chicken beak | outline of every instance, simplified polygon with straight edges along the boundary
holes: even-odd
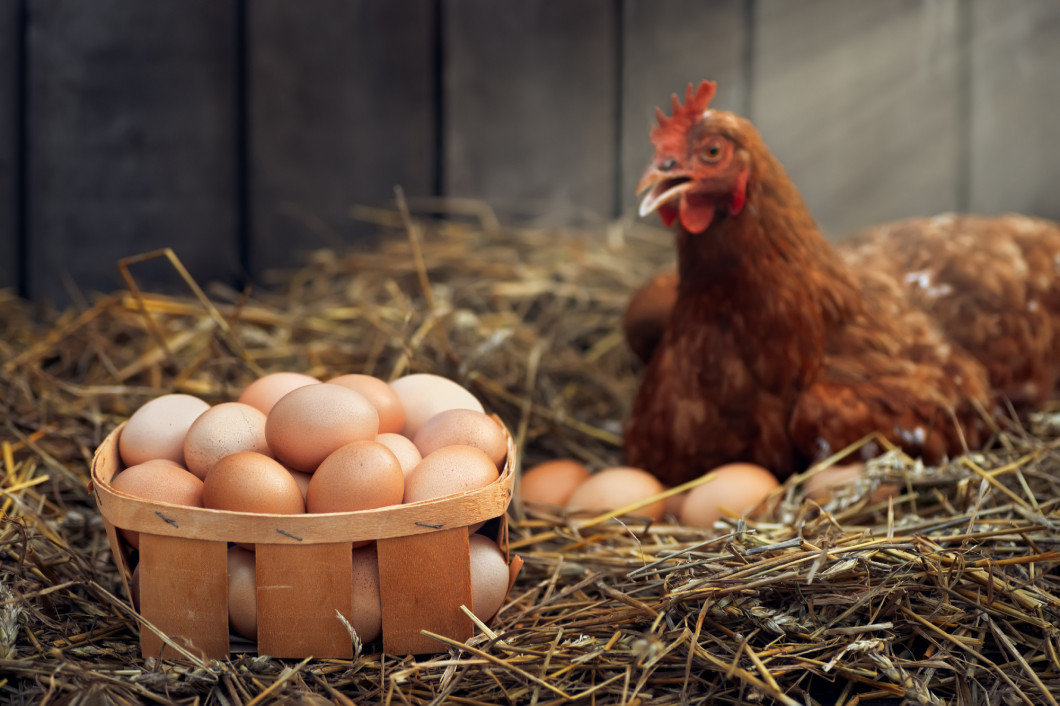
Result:
[[[639,208],[639,215],[643,217],[655,212],[661,206],[676,199],[694,186],[694,182],[688,177],[678,176],[650,167],[641,179],[636,188],[637,194],[647,192],[642,199]]]

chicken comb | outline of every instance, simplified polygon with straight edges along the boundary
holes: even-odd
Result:
[[[655,110],[658,125],[651,128],[650,139],[659,151],[669,147],[678,147],[672,141],[684,142],[687,137],[688,130],[699,120],[716,94],[716,82],[703,80],[694,91],[692,83],[688,83],[683,106],[676,93],[671,96],[672,115],[668,117],[658,106]]]

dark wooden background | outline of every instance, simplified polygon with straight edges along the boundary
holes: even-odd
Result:
[[[70,292],[108,291],[118,285],[118,258],[171,245],[199,281],[255,279],[266,268],[295,263],[300,250],[357,241],[372,228],[351,217],[352,205],[386,205],[396,184],[415,196],[473,197],[489,202],[507,221],[586,225],[633,217],[633,186],[648,158],[652,108],[689,82],[711,77],[721,84],[715,105],[750,115],[795,179],[824,230],[833,238],[881,220],[946,211],[1023,212],[1060,219],[1060,2],[1056,0],[508,0],[0,0],[0,284],[32,298],[69,302]]]

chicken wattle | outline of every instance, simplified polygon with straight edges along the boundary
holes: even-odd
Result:
[[[725,462],[746,461],[765,466],[782,478],[875,432],[930,463],[984,443],[989,435],[989,417],[1012,406],[1019,411],[1039,406],[1054,393],[1060,366],[1060,225],[1022,216],[985,217],[948,215],[880,226],[833,246],[821,235],[800,194],[750,122],[735,114],[708,108],[716,86],[704,81],[694,92],[690,85],[683,104],[674,96],[672,116],[661,113],[650,137],[657,151],[640,184],[642,216],[655,212],[675,231],[678,273],[660,276],[648,286],[659,305],[645,307],[646,294],[635,296],[625,321],[629,344],[646,365],[625,430],[626,460],[672,484],[694,478]]]

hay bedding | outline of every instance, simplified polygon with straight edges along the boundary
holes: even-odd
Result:
[[[513,508],[512,543],[527,561],[508,606],[465,645],[440,643],[441,655],[419,659],[379,654],[369,644],[352,660],[279,660],[240,653],[221,663],[165,663],[139,657],[137,620],[123,598],[98,514],[86,487],[89,459],[103,436],[138,405],[163,391],[185,391],[215,402],[231,398],[261,371],[292,369],[323,376],[356,370],[389,377],[411,371],[439,372],[467,385],[514,430],[526,464],[569,455],[598,468],[620,461],[618,426],[633,392],[637,372],[621,341],[617,321],[631,289],[665,264],[671,255],[666,233],[620,228],[571,233],[499,228],[489,219],[423,219],[407,229],[398,214],[376,213],[384,245],[371,253],[316,252],[305,267],[282,275],[268,291],[245,295],[220,288],[171,296],[139,292],[136,260],[125,263],[131,287],[74,312],[44,313],[8,295],[0,304],[0,411],[5,431],[0,438],[0,701],[8,703],[469,703],[916,703],[1055,703],[1060,690],[1057,578],[1057,430],[1044,414],[1032,429],[1002,428],[991,451],[962,457],[941,468],[925,468],[893,451],[870,464],[869,480],[821,507],[800,497],[796,479],[785,485],[762,517],[704,532],[667,524],[648,526],[605,518],[577,519]],[[882,481],[897,481],[905,492],[891,503],[867,504],[865,491]]]

